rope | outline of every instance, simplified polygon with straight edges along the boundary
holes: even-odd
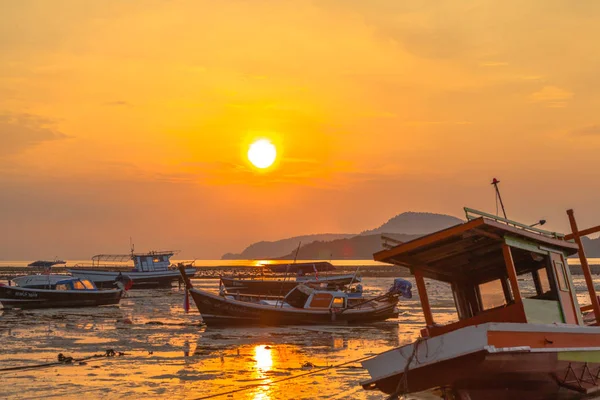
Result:
[[[319,368],[319,369],[296,375],[265,383],[253,384],[244,386],[240,388],[228,391],[197,398],[193,400],[202,400],[214,398],[236,393],[244,391],[258,387],[270,386],[279,383],[311,375],[328,370],[338,368],[346,365],[363,361],[370,359],[375,357],[377,355],[371,355],[339,364],[334,365],[326,367]]]
[[[24,370],[41,368],[62,365],[68,365],[72,364],[86,361],[94,359],[106,358],[113,357],[117,355],[120,356],[127,355],[126,353],[116,352],[112,349],[108,349],[105,353],[101,354],[97,354],[79,359],[75,359],[71,357],[65,357],[61,352],[58,356],[58,362],[39,364],[23,366],[11,367],[0,369],[0,373]]]
[[[426,338],[418,337],[414,344],[413,350],[407,361],[402,377],[399,381],[395,392],[390,395],[386,400],[392,400],[397,399],[399,395],[407,393],[409,389],[408,386],[408,374],[410,367],[410,365],[415,357],[417,357],[418,347],[421,342],[426,341]]]

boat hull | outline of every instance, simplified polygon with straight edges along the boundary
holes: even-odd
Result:
[[[285,280],[277,280],[241,279],[222,277],[221,280],[227,291],[231,293],[277,296],[282,296],[286,294],[299,284],[303,284],[315,288],[322,287],[329,288],[342,287],[350,284],[354,282],[359,282],[360,278],[355,278],[354,275],[345,275],[341,276],[327,276],[319,279]]]
[[[290,307],[277,307],[228,299],[202,290],[190,289],[190,293],[205,323],[210,326],[219,325],[266,325],[270,326],[291,325],[354,324],[381,321],[398,316],[397,306],[397,299],[396,295],[374,303],[368,307],[359,307],[340,312],[331,311],[327,309],[302,309]]]
[[[456,398],[473,400],[486,399],[556,399],[558,392],[589,393],[600,389],[600,328],[504,323],[490,323],[463,329],[435,337],[422,339],[412,344],[389,351],[362,363],[371,375],[372,380],[362,383],[363,388],[370,390],[377,389],[388,394],[399,394],[414,393],[437,388],[446,388],[452,391]]]
[[[98,287],[113,287],[115,281],[119,276],[128,277],[133,281],[132,289],[138,289],[164,287],[171,287],[173,282],[180,280],[181,275],[178,270],[172,270],[145,272],[123,271],[109,271],[86,269],[67,269],[74,276],[91,280]],[[186,268],[186,275],[190,278],[194,276],[197,272],[195,268]]]
[[[11,309],[15,308],[26,309],[76,307],[91,307],[107,305],[114,305],[119,303],[123,292],[122,290],[52,290],[21,288],[9,286],[0,286],[0,302],[5,309]]]

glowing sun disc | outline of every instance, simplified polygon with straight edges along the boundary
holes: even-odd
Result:
[[[276,158],[277,154],[276,148],[269,140],[265,139],[260,139],[251,144],[249,148],[247,156],[250,162],[256,167],[262,169],[267,168],[273,164]]]

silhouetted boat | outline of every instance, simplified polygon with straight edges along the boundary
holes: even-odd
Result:
[[[133,253],[125,255],[97,255],[92,258],[92,266],[88,267],[82,268],[77,265],[73,268],[67,268],[71,275],[91,280],[99,287],[112,287],[115,280],[130,279],[133,281],[132,289],[159,287],[170,287],[174,281],[178,281],[180,277],[178,269],[170,266],[170,258],[176,253],[173,251],[152,251],[147,253]],[[107,262],[120,263],[126,262],[133,259],[134,267],[129,270],[122,270],[123,265],[100,265],[101,261]],[[193,277],[196,273],[196,269],[189,266],[185,269],[187,277]],[[104,267],[99,270],[98,267]]]
[[[221,277],[221,281],[227,291],[233,293],[278,296],[282,296],[286,294],[299,284],[303,284],[312,288],[324,290],[339,290],[350,284],[360,282],[362,279],[355,274],[335,275],[319,275],[319,272],[334,271],[335,267],[328,262],[309,262],[305,263],[283,264],[263,266],[264,268],[276,273],[287,273],[285,277],[277,279],[273,278],[247,278]],[[294,276],[288,278],[287,274],[294,274]]]
[[[482,399],[556,399],[560,389],[587,394],[600,391],[600,305],[580,238],[584,235],[600,231],[600,226],[579,232],[572,211],[568,211],[573,234],[562,235],[466,208],[468,222],[380,251],[374,255],[374,260],[408,267],[415,278],[426,324],[418,341],[383,353],[362,363],[372,377],[361,385],[366,389],[378,389],[396,398],[403,395],[438,388],[444,392],[444,398],[477,400]],[[425,278],[436,282],[436,295],[440,296],[440,288],[445,286],[453,293],[458,321],[442,324],[436,322],[427,296],[433,286],[426,286]],[[567,256],[580,254],[581,264],[592,305],[581,309],[567,263]],[[523,290],[519,277],[529,279],[533,285],[533,294]],[[581,312],[593,310],[595,318],[585,319]]]
[[[294,325],[317,324],[346,324],[374,322],[396,317],[398,313],[397,304],[400,293],[398,290],[391,290],[384,295],[349,305],[347,293],[337,291],[325,291],[315,290],[301,284],[296,286],[281,300],[263,300],[257,303],[236,300],[231,296],[223,296],[206,291],[193,288],[189,279],[185,278],[186,288],[193,299],[206,325]]]
[[[0,303],[6,309],[18,308],[23,309],[50,308],[75,307],[87,307],[118,304],[125,289],[102,290],[98,290],[94,284],[88,280],[72,277],[68,277],[55,283],[52,289],[40,289],[11,286],[0,284]]]

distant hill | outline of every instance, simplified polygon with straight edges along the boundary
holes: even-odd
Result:
[[[345,258],[368,259],[372,258],[373,248],[376,252],[381,249],[380,233],[387,233],[393,236],[397,234],[406,235],[405,239],[398,239],[403,240],[443,229],[464,222],[459,219],[448,215],[429,213],[406,212],[396,216],[377,228],[365,231],[360,234],[320,234],[299,236],[276,241],[263,241],[250,245],[241,253],[228,253],[222,256],[222,259],[249,259],[294,258],[296,249],[300,241],[303,245],[298,255],[299,259],[320,259],[324,260]],[[363,237],[377,236],[364,240]]]
[[[282,254],[294,253],[300,241],[304,244],[316,241],[327,241],[352,237],[357,234],[314,234],[294,237],[275,241],[263,241],[255,243],[249,246],[243,251],[237,254],[233,253],[228,253],[222,256],[223,260],[244,259],[268,259],[281,257]],[[300,259],[303,256],[299,254]]]
[[[452,216],[441,214],[418,212],[405,212],[392,218],[378,228],[362,232],[361,235],[368,235],[386,233],[401,233],[409,235],[422,235],[448,228],[455,225],[465,222],[458,218]]]
[[[599,258],[600,256],[600,237],[595,239],[590,239],[586,237],[585,236],[582,240],[585,250],[586,256],[590,258]]]
[[[358,235],[351,238],[347,238],[330,241],[316,241],[301,247],[298,256],[301,259],[318,260],[326,260],[333,259],[337,260],[348,259],[360,260],[361,259],[373,260],[373,253],[382,250],[382,245],[381,234],[374,234],[372,235]],[[385,233],[386,236],[405,242],[415,239],[422,235],[412,235]],[[294,259],[295,251],[278,258],[283,259]]]

